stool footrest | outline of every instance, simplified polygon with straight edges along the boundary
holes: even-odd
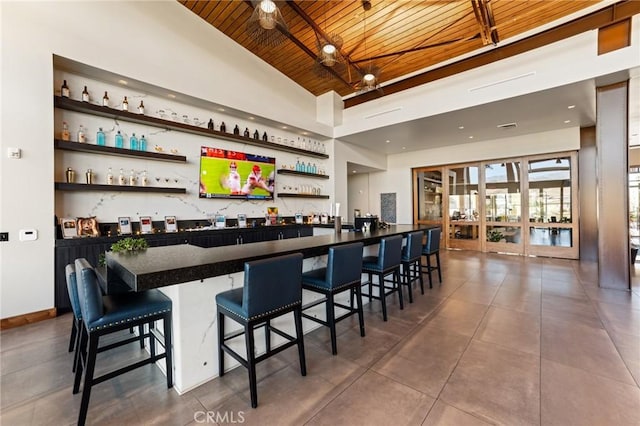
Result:
[[[94,377],[92,380],[92,385],[95,385],[110,379],[138,368],[147,364],[153,364],[159,360],[166,357],[166,352],[158,355],[153,356],[135,363],[113,371],[98,377]]]
[[[309,303],[302,306],[302,310],[304,310],[318,305],[326,302],[327,301],[327,297],[326,297],[319,299]]]

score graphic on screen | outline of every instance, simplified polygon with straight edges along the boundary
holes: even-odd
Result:
[[[273,195],[275,180],[275,158],[255,155],[234,151],[202,146],[201,150],[200,165],[200,185],[199,198],[228,198],[251,199],[273,199]]]

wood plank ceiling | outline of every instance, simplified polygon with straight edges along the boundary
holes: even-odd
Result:
[[[317,96],[332,90],[344,97],[362,90],[361,81],[363,73],[372,66],[380,69],[379,82],[384,83],[475,51],[491,44],[499,45],[503,41],[579,11],[601,1],[565,0],[417,0],[325,1],[290,0],[276,2],[288,27],[287,39],[277,47],[263,47],[248,35],[246,25],[253,11],[252,1],[201,1],[179,0],[183,5],[241,45]],[[343,64],[323,73],[318,71],[317,59],[319,55],[318,38],[333,34],[341,36],[343,43],[340,52],[344,58]],[[366,11],[362,3],[370,3],[371,8]]]

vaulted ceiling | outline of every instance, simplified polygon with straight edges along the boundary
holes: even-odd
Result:
[[[275,47],[264,47],[247,33],[247,24],[258,1],[204,1],[178,0],[188,9],[315,95],[319,95],[332,90],[345,97],[362,90],[361,82],[363,73],[371,67],[379,68],[379,83],[385,83],[479,50],[488,45],[499,45],[503,41],[523,34],[600,2],[577,0],[373,0],[316,1],[300,0],[276,1],[287,29],[281,25],[272,31],[280,31],[286,35],[285,42]],[[344,61],[331,68],[317,63],[320,53],[319,40],[339,36],[343,42],[339,51]]]

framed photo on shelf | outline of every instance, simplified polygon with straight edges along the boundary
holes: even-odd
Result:
[[[132,233],[132,229],[130,217],[119,217],[118,220],[118,231],[120,235],[129,235]]]
[[[241,228],[246,228],[247,226],[247,221],[246,214],[239,214],[237,215],[238,227]]]
[[[165,232],[176,232],[178,231],[177,226],[177,221],[176,216],[165,216]]]
[[[74,238],[78,236],[77,226],[76,219],[72,218],[60,218],[60,224],[62,231],[63,238],[67,239],[70,238]]]
[[[153,233],[153,229],[152,220],[151,216],[141,216],[140,219],[140,232],[143,234],[148,234]]]
[[[83,237],[99,237],[100,233],[98,228],[98,224],[95,215],[90,217],[79,217],[76,219],[77,235]]]

